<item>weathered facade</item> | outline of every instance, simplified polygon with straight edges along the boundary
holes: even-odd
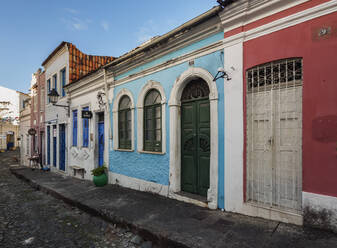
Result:
[[[20,105],[20,101],[25,94],[21,92],[10,89],[0,86],[0,145],[0,150],[5,150],[14,149],[19,146],[18,140],[19,136],[19,125]]]
[[[45,150],[44,146],[45,138],[45,83],[45,73],[39,68],[32,76],[31,86],[30,90],[31,96],[31,108],[30,127],[36,131],[36,134],[32,138],[32,143],[31,145],[32,149],[32,153],[40,155],[40,163],[45,164]]]
[[[68,42],[62,42],[47,58],[42,64],[45,69],[45,100],[46,104],[45,109],[45,128],[46,136],[45,140],[46,158],[46,164],[50,166],[52,170],[56,170],[66,172],[67,168],[68,155],[66,147],[68,146],[69,139],[68,128],[68,119],[70,116],[69,103],[69,97],[66,93],[64,86],[82,77],[86,74],[94,71],[101,66],[113,60],[113,57],[88,55],[83,53],[72,44]],[[57,104],[53,105],[47,95],[52,89],[56,90],[59,96]]]
[[[223,32],[218,14],[220,7],[216,7],[163,36],[155,38],[117,59],[98,71],[66,87],[71,97],[71,109],[78,110],[76,122],[72,116],[73,123],[81,123],[79,106],[88,106],[94,113],[90,123],[90,145],[93,155],[86,155],[87,159],[91,158],[91,168],[80,160],[84,157],[73,146],[69,152],[71,164],[84,167],[86,171],[100,165],[101,157],[109,166],[109,179],[111,183],[139,190],[152,192],[215,209],[224,197],[222,188],[219,188],[218,175],[223,169],[218,166],[224,164],[223,149],[223,129],[217,128],[224,125],[223,112],[223,79],[213,80],[218,68],[223,66],[223,57],[222,46]],[[103,131],[104,151],[100,151],[100,128],[103,122]],[[103,105],[100,106],[97,97],[98,91],[103,93]],[[78,133],[80,142],[84,136],[81,129]],[[199,150],[196,155],[191,156],[191,150]],[[189,118],[193,116],[193,123],[188,123]],[[89,174],[85,178],[92,178]],[[194,133],[189,132],[190,127]],[[186,115],[181,115],[182,110]]]
[[[20,164],[25,166],[29,166],[29,156],[30,158],[32,153],[31,146],[31,137],[28,133],[28,131],[31,127],[31,97],[28,95],[24,95],[22,94],[20,98],[20,115],[19,122],[20,120],[19,129],[19,134],[20,142],[19,140],[20,148]]]
[[[69,175],[91,180],[90,171],[99,166],[107,165],[109,169],[109,183],[143,191],[151,192],[206,207],[286,222],[301,224],[306,223],[337,230],[337,200],[336,157],[337,127],[336,76],[334,70],[337,65],[334,56],[337,52],[337,1],[319,0],[301,1],[279,0],[233,1],[222,1],[222,7],[216,7],[163,35],[154,38],[118,58],[84,55],[72,43],[62,42],[43,63],[46,72],[35,74],[44,82],[45,94],[41,93],[38,82],[32,86],[32,91],[45,96],[45,118],[35,114],[43,104],[41,99],[32,97],[32,127],[38,129],[39,137],[45,133],[45,145],[39,142],[46,151],[45,162],[54,170],[62,171]],[[56,106],[50,103],[47,95],[54,88],[60,95]],[[46,123],[45,129],[40,125]]]
[[[336,1],[257,1],[253,3],[243,0],[226,7],[220,16],[224,27],[224,69],[229,72],[234,67],[230,82],[225,84],[225,167],[225,198],[224,205],[226,210],[299,224],[303,222],[337,229],[337,203],[336,154],[337,100],[336,76],[333,70],[336,66],[337,38],[336,34],[337,8]]]

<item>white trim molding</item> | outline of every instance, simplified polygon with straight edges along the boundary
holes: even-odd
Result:
[[[112,108],[113,116],[113,138],[114,136],[113,149],[118,151],[119,147],[119,141],[118,122],[119,124],[118,117],[119,103],[122,97],[126,95],[130,98],[131,104],[130,108],[131,112],[131,147],[130,151],[132,151],[136,148],[134,148],[135,144],[134,139],[134,129],[135,131],[134,118],[135,113],[134,110],[135,110],[134,99],[132,93],[127,89],[124,88],[120,90],[116,96],[113,101],[113,110]]]
[[[302,215],[288,211],[279,210],[275,208],[262,206],[244,202],[244,179],[243,175],[245,166],[243,158],[244,144],[244,132],[243,89],[243,42],[224,48],[224,67],[225,71],[230,71],[231,83],[225,83],[224,88],[224,107],[225,121],[223,126],[225,135],[224,144],[224,152],[225,156],[224,165],[224,174],[225,210],[229,212],[233,212],[251,216],[258,217],[300,225],[304,222]],[[236,69],[231,71],[231,67]]]
[[[302,195],[303,212],[304,224],[314,226],[321,228],[332,230],[337,232],[337,197],[329,196],[325,195],[306,192],[303,192]]]
[[[202,78],[208,85],[210,92],[209,98],[210,102],[211,133],[210,177],[210,187],[208,190],[207,195],[208,207],[211,209],[216,209],[218,204],[217,200],[218,196],[218,93],[216,84],[213,80],[213,76],[207,71],[204,69],[196,67],[191,67],[181,74],[176,80],[172,89],[169,102],[170,112],[170,186],[169,190],[171,195],[174,195],[181,190],[181,118],[180,114],[181,98],[182,93],[186,85],[192,80],[196,78]]]
[[[164,89],[160,83],[152,80],[149,80],[143,87],[140,92],[138,97],[137,106],[137,112],[138,110],[137,119],[137,148],[138,152],[146,152],[143,145],[144,143],[143,137],[144,137],[144,104],[144,100],[147,93],[152,89],[157,89],[160,94],[162,99],[161,103],[162,107],[162,148],[160,155],[166,153],[166,102],[167,102]]]
[[[243,42],[241,41],[246,41],[284,29],[316,18],[332,13],[337,11],[337,1],[329,1],[316,6],[315,6],[285,17],[276,20],[244,32],[239,33],[228,37],[223,40],[224,46],[229,46],[233,44]],[[244,19],[242,19],[240,26],[244,26]],[[226,19],[223,20],[226,21]]]

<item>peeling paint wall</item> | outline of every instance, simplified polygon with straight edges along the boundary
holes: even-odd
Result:
[[[337,50],[337,12],[323,16],[246,42],[244,44],[244,71],[253,66],[284,58],[299,57],[303,57],[303,161],[303,191],[333,196],[337,198],[337,155],[336,151],[337,145],[336,135],[337,125],[337,92],[336,75],[337,61],[335,57]],[[330,27],[331,32],[324,35],[320,35],[320,30]]]

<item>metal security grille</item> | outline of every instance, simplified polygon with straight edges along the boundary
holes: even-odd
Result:
[[[252,202],[265,206],[296,211],[301,210],[301,188],[302,182],[301,173],[302,155],[301,157],[302,123],[302,58],[291,58],[264,64],[250,69],[246,72],[247,86],[247,96],[246,100],[247,108],[247,148],[247,191],[246,200]]]

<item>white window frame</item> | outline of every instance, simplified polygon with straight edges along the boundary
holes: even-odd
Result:
[[[114,99],[112,113],[113,111],[113,138],[114,136],[113,148],[114,150],[127,151],[134,151],[135,149],[134,132],[135,124],[134,118],[135,110],[134,99],[132,93],[128,89],[122,88],[118,93]],[[120,149],[119,146],[119,129],[118,125],[119,121],[118,119],[119,103],[123,96],[128,96],[130,100],[131,120],[131,149]]]
[[[160,83],[152,80],[149,80],[143,87],[138,97],[137,108],[138,113],[137,118],[137,146],[138,152],[142,153],[161,154],[165,154],[166,152],[166,103],[167,103],[164,89]],[[144,101],[147,94],[152,89],[156,90],[160,93],[162,101],[161,100],[162,120],[162,142],[161,140],[162,147],[161,152],[158,152],[144,151],[144,115]]]

